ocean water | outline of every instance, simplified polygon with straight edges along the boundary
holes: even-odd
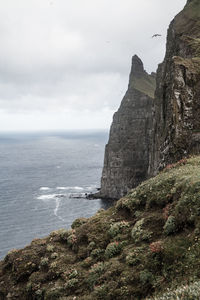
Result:
[[[104,149],[108,137],[106,132],[78,132],[66,133],[62,133],[8,134],[0,134],[0,247],[0,259],[2,259],[10,249],[23,247],[31,242],[32,239],[46,236],[52,231],[61,228],[69,228],[74,219],[81,217],[89,217],[101,208],[107,208],[109,203],[100,199],[94,200],[89,200],[85,198],[85,193],[95,192],[100,185],[100,180],[103,163]]]

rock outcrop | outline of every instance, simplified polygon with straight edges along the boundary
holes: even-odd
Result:
[[[109,140],[105,150],[104,164],[101,183],[100,197],[107,198],[118,199],[123,196],[132,188],[136,186],[147,178],[147,173],[149,162],[149,147],[151,138],[152,126],[152,108],[155,86],[155,74],[150,75],[144,70],[142,62],[139,57],[135,55],[132,59],[132,64],[129,82],[128,89],[123,99],[119,109],[114,115],[113,122],[111,126]]]
[[[161,169],[167,165],[177,161],[191,154],[195,154],[200,153],[200,0],[189,0],[183,10],[178,14],[171,23],[168,31],[166,55],[163,63],[159,66],[157,74],[157,85],[154,104],[154,132],[152,142],[152,149],[150,157],[150,176],[155,175]]]

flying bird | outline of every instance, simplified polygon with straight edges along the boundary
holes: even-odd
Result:
[[[155,34],[152,36],[152,38],[157,37],[162,35],[160,34]]]

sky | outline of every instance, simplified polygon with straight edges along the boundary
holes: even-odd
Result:
[[[165,53],[166,37],[167,29],[171,20],[185,6],[186,0],[47,0],[0,0],[0,36],[1,40],[0,55],[0,131],[23,131],[89,129],[109,129],[113,114],[118,108],[127,88],[132,56],[136,54],[141,58],[147,72],[156,71],[158,63],[162,62]],[[162,37],[150,38],[154,33],[160,33]]]

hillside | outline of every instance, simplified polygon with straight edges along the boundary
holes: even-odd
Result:
[[[191,295],[199,295],[200,291],[200,175],[200,155],[186,160],[182,160],[175,164],[170,165],[157,176],[143,183],[133,190],[125,197],[119,200],[115,206],[105,211],[101,210],[94,216],[88,219],[78,219],[73,222],[71,230],[62,229],[51,233],[47,238],[35,240],[24,249],[11,251],[0,264],[0,299],[89,299],[150,299],[150,296],[161,295],[171,288],[171,294],[152,299],[178,299],[176,294],[187,295],[181,299],[199,299],[194,297],[188,298],[187,291]]]

